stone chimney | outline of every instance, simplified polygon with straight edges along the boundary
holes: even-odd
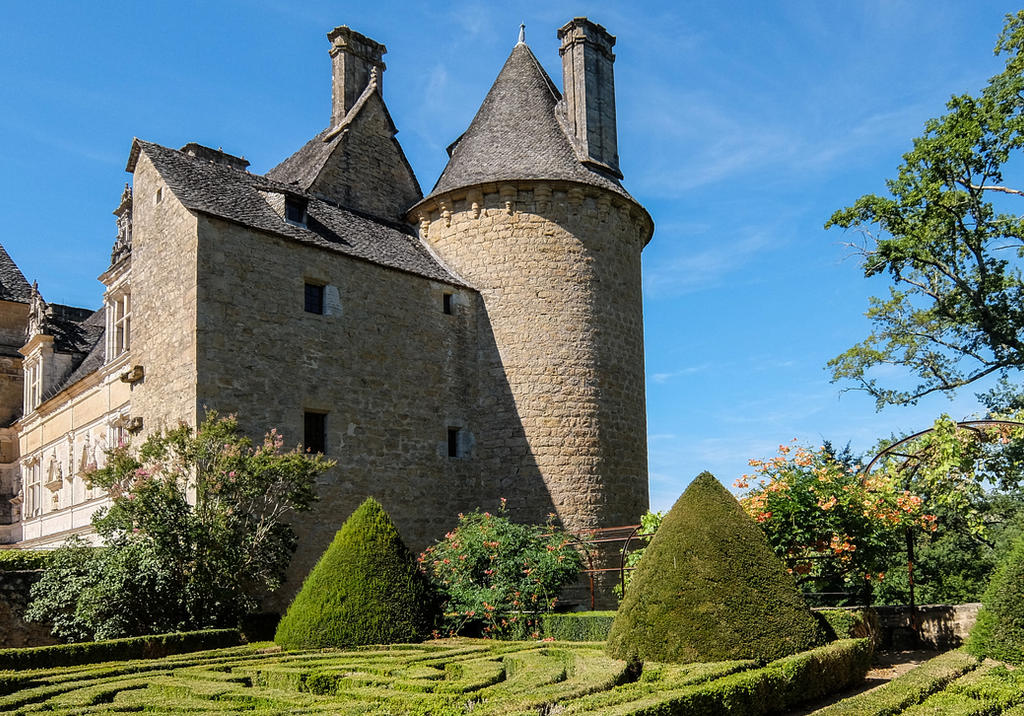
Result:
[[[332,103],[331,127],[337,126],[356,102],[371,81],[373,70],[377,70],[376,82],[379,91],[381,91],[382,74],[386,67],[381,58],[387,51],[385,46],[345,26],[340,26],[328,33],[327,37],[331,44],[330,54],[332,59]]]
[[[584,156],[584,161],[591,161],[621,179],[618,160],[613,70],[615,37],[609,34],[605,28],[582,17],[576,17],[558,30],[558,37],[561,41],[560,52],[563,70],[563,91],[568,123]]]

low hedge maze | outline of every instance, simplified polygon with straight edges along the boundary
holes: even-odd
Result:
[[[546,714],[558,703],[565,714],[596,712],[607,714],[771,714],[863,680],[872,650],[868,640],[845,640],[763,665],[748,661],[685,665],[647,664],[639,675],[624,663],[607,657],[600,644],[564,642],[503,642],[457,639],[416,644],[343,651],[286,652],[254,645],[148,659],[53,668],[0,672],[0,713],[30,714],[39,712],[70,714],[135,712],[160,713],[229,713],[273,712],[343,714],[411,714],[441,716],[499,714]]]

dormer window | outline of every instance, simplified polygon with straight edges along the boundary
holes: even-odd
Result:
[[[307,202],[303,199],[286,195],[284,205],[284,218],[289,223],[304,228],[307,226]]]
[[[116,293],[108,295],[106,301],[107,321],[107,358],[108,362],[115,359],[130,350],[131,332],[131,302],[130,291],[125,287]]]

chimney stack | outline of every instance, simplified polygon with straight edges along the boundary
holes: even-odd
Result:
[[[337,126],[356,102],[371,81],[373,70],[377,70],[376,77],[377,89],[381,92],[382,74],[386,67],[381,58],[387,51],[385,46],[345,26],[339,26],[326,35],[331,44],[330,55],[332,59],[332,104],[331,127]]]
[[[621,179],[618,160],[613,70],[615,37],[609,34],[605,28],[581,16],[570,21],[558,31],[563,71],[563,92],[569,125],[586,158]]]

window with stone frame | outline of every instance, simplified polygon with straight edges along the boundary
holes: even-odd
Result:
[[[304,437],[303,444],[307,452],[314,453],[327,454],[326,417],[326,413],[313,411],[304,411]]]
[[[30,465],[24,467],[25,472],[24,479],[26,487],[25,488],[23,516],[27,518],[38,516],[42,513],[40,501],[41,483],[41,469],[38,459]]]
[[[108,295],[106,303],[107,317],[107,360],[110,361],[122,355],[130,349],[131,333],[131,293],[127,290],[122,290],[114,294]]]
[[[33,357],[26,359],[23,365],[24,377],[24,411],[26,414],[34,410],[40,404],[42,397],[42,374],[41,357],[37,355]]]

